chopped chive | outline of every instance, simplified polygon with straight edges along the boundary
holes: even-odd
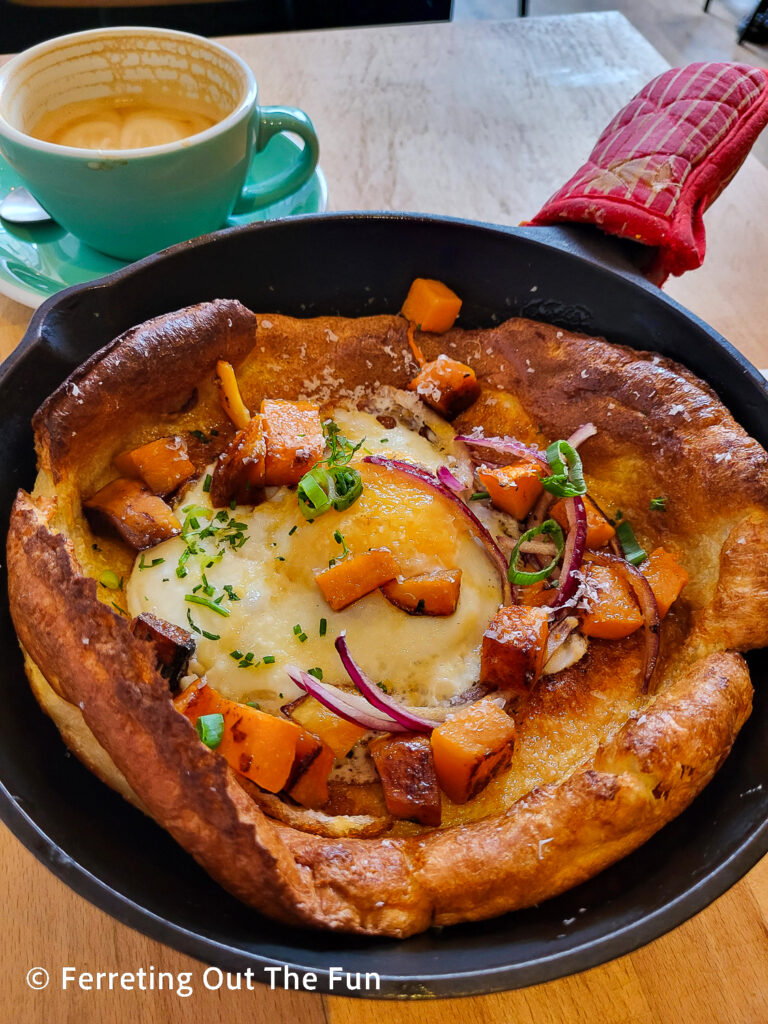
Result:
[[[214,713],[201,716],[197,719],[195,726],[196,731],[202,742],[210,748],[214,749],[220,745],[223,736],[224,722],[223,714],[219,713]]]
[[[293,535],[297,530],[299,526],[295,525],[294,525],[289,532],[289,536]]]
[[[250,701],[246,702],[246,706],[248,706],[252,708],[257,710],[261,710],[261,707],[259,703],[255,701]]]
[[[231,510],[235,510],[237,506],[237,503],[235,498],[233,497],[230,502],[229,506]]]
[[[207,437],[203,431],[199,430],[190,430],[189,433],[199,441],[204,444],[210,443],[210,438]]]
[[[164,563],[165,559],[163,558],[155,558],[148,564],[145,563],[145,557],[142,553],[138,566],[139,570],[143,570],[148,568],[152,568],[156,566]]]
[[[276,556],[276,560],[283,562],[287,561],[286,560],[283,556]]]
[[[295,626],[294,624],[293,631],[294,635],[298,635],[302,632],[302,628],[300,624],[296,624]]]
[[[194,594],[188,594],[184,596],[186,602],[201,605],[211,610],[224,617],[229,617],[230,613],[228,609],[224,608],[207,598]]]
[[[303,632],[298,636],[298,638],[299,642],[304,643],[308,638],[307,634]]]
[[[275,656],[269,655],[265,656],[264,656],[262,660],[263,660],[264,664],[273,664],[275,661]]]
[[[206,493],[210,492],[212,482],[212,478],[211,474],[207,474],[204,481],[203,487],[203,491]]]
[[[111,602],[112,607],[113,607],[122,615],[129,618],[127,611],[120,606],[114,602]]]
[[[120,590],[120,579],[114,571],[110,570],[105,570],[101,575],[99,579],[100,584],[107,589],[112,590]]]
[[[486,500],[491,497],[488,491],[477,491],[470,495],[469,500],[474,501]]]
[[[220,639],[220,635],[211,633],[203,629],[201,632],[204,637],[213,641],[216,641]]]
[[[319,626],[319,635],[322,637],[326,635],[327,627],[327,621],[325,618],[321,618]]]
[[[666,510],[667,503],[668,499],[666,496],[658,496],[650,500],[649,510]]]
[[[230,652],[230,657],[236,660],[240,660],[243,656],[242,652],[238,650],[234,650]]]
[[[308,669],[308,673],[316,678],[321,682],[323,678],[323,672],[320,667],[317,667]]]

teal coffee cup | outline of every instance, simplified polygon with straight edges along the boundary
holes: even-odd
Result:
[[[257,105],[258,87],[252,71],[242,59],[220,44],[188,33],[154,28],[124,27],[81,32],[46,41],[14,57],[0,69],[0,152],[52,217],[80,240],[110,256],[131,260],[222,227],[231,213],[244,214],[274,203],[297,190],[311,177],[318,160],[318,141],[310,119],[298,108]],[[291,132],[303,139],[303,148],[295,147],[296,156],[265,181],[246,181],[253,154],[264,149],[276,133]]]

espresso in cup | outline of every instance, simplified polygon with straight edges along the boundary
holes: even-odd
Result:
[[[102,150],[133,149],[161,145],[190,137],[212,127],[221,117],[221,112],[213,109],[203,112],[201,104],[192,105],[179,100],[172,102],[170,97],[162,97],[161,101],[153,103],[148,96],[132,97],[111,97],[78,101],[47,112],[31,128],[29,134],[39,140],[62,146]]]
[[[44,42],[14,57],[0,69],[0,152],[51,216],[70,233],[108,256],[131,260],[223,227],[231,213],[245,214],[269,205],[296,191],[310,178],[317,164],[318,140],[305,112],[291,107],[259,107],[257,85],[249,65],[221,44],[187,33],[156,28],[128,27],[85,31]],[[264,150],[273,134],[289,131],[303,139],[303,149],[265,181],[246,181],[254,152]]]

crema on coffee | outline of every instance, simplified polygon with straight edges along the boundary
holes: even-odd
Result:
[[[178,141],[201,132],[215,124],[221,115],[211,110],[199,110],[188,105],[151,102],[146,96],[131,97],[109,97],[70,103],[47,113],[34,124],[29,134],[40,140],[68,147],[104,150],[145,148]]]

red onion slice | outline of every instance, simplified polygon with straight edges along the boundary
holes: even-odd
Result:
[[[460,495],[466,489],[462,483],[451,472],[447,467],[441,465],[437,471],[437,477],[440,482],[455,494]]]
[[[597,433],[597,429],[592,422],[580,425],[575,432],[567,439],[567,443],[571,445],[574,449]]]
[[[378,714],[370,704],[354,694],[349,694],[333,686],[319,682],[314,676],[294,666],[286,666],[286,671],[290,678],[298,687],[317,699],[323,705],[341,718],[368,730],[383,732],[402,732],[407,730],[388,715]]]
[[[419,466],[399,460],[392,460],[382,456],[365,456],[363,462],[379,466],[388,470],[401,472],[418,480],[451,501],[469,523],[473,531],[482,542],[499,573],[501,581],[503,604],[510,603],[510,589],[507,575],[508,563],[495,540],[463,500],[435,477],[431,472]]]
[[[457,435],[454,440],[465,444],[471,447],[484,447],[502,453],[534,461],[545,471],[547,475],[551,474],[551,469],[544,453],[538,449],[527,445],[511,437],[475,437],[471,435]]]
[[[568,519],[568,534],[563,556],[563,563],[556,600],[551,606],[554,611],[561,608],[571,597],[576,591],[579,581],[577,573],[582,563],[586,543],[587,531],[587,522],[585,505],[581,497],[565,498],[565,507]]]
[[[335,646],[344,667],[353,682],[368,701],[378,710],[394,719],[403,730],[431,733],[436,723],[414,714],[379,688],[356,663],[350,654],[344,632],[336,638]]]
[[[589,562],[614,569],[619,572],[632,590],[638,602],[644,620],[645,640],[642,692],[648,694],[650,681],[654,671],[658,657],[660,645],[660,619],[657,602],[647,579],[640,570],[626,560],[604,552],[590,552]]]

